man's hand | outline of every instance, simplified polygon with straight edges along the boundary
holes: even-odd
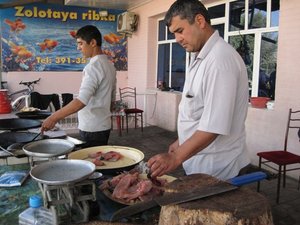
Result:
[[[77,112],[85,106],[81,101],[77,99],[73,99],[71,102],[59,110],[55,112],[45,120],[44,121],[42,124],[41,131],[42,132],[53,129],[56,123],[60,120],[76,112]]]
[[[50,130],[54,128],[57,122],[56,120],[51,117],[53,116],[50,116],[44,120],[41,127],[41,132],[44,133],[42,132]]]
[[[161,176],[176,169],[182,162],[177,159],[176,154],[172,153],[162,153],[164,154],[160,154],[156,155],[149,159],[148,163],[147,163],[150,169],[151,173],[151,177],[154,177]]]

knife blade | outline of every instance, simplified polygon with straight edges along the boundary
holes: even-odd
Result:
[[[217,195],[222,193],[231,191],[236,189],[239,187],[226,183],[219,183],[214,185],[204,188],[187,192],[176,193],[172,193],[164,194],[163,196],[157,197],[149,201],[136,203],[136,204],[125,207],[115,212],[111,217],[111,221],[116,221],[122,218],[130,216],[139,213],[156,206],[163,206],[173,204],[178,204],[195,200],[211,196]]]

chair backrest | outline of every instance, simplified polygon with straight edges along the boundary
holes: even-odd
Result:
[[[119,92],[120,98],[121,101],[129,104],[129,103],[133,104],[134,107],[130,106],[127,107],[131,108],[135,108],[137,107],[136,102],[136,88],[134,87],[125,87],[123,88],[119,88]]]
[[[288,119],[286,132],[285,137],[284,149],[285,151],[287,150],[288,138],[290,130],[291,129],[298,129],[298,134],[299,140],[300,142],[300,110],[296,110],[294,111],[291,109],[289,109]]]

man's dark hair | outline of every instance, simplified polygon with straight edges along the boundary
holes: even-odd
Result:
[[[80,38],[87,42],[89,44],[93,38],[94,40],[95,38],[97,45],[101,47],[102,43],[102,36],[100,32],[97,27],[91,25],[87,25],[79,29],[76,33],[76,38]]]
[[[206,22],[210,24],[210,18],[207,10],[203,4],[198,0],[176,0],[171,6],[167,12],[165,17],[164,20],[166,24],[169,27],[171,25],[171,21],[173,17],[178,16],[182,19],[187,19],[190,24],[193,24],[196,16],[198,14],[200,14],[205,18]]]

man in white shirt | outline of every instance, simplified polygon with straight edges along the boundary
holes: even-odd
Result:
[[[191,61],[188,69],[181,100],[179,107],[178,126],[178,140],[170,145],[168,153],[159,154],[149,159],[148,163],[153,177],[160,176],[174,170],[182,164],[187,175],[197,173],[205,173],[225,180],[237,176],[242,168],[248,165],[250,161],[247,154],[245,140],[245,123],[248,107],[248,78],[245,65],[239,54],[219,36],[218,32],[212,28],[207,10],[199,0],[176,0],[167,12],[165,19],[170,31],[175,34],[176,41],[191,54]]]
[[[76,34],[77,44],[77,49],[81,51],[84,57],[91,59],[85,67],[83,71],[83,76],[78,95],[79,96],[62,108],[54,113],[43,122],[42,127],[42,132],[53,128],[58,121],[78,111],[79,129],[80,135],[86,143],[85,147],[90,147],[94,146],[107,145],[111,128],[111,103],[115,100],[116,84],[116,71],[112,63],[109,61],[107,56],[101,51],[102,39],[102,35],[96,26],[88,25],[79,29]]]

